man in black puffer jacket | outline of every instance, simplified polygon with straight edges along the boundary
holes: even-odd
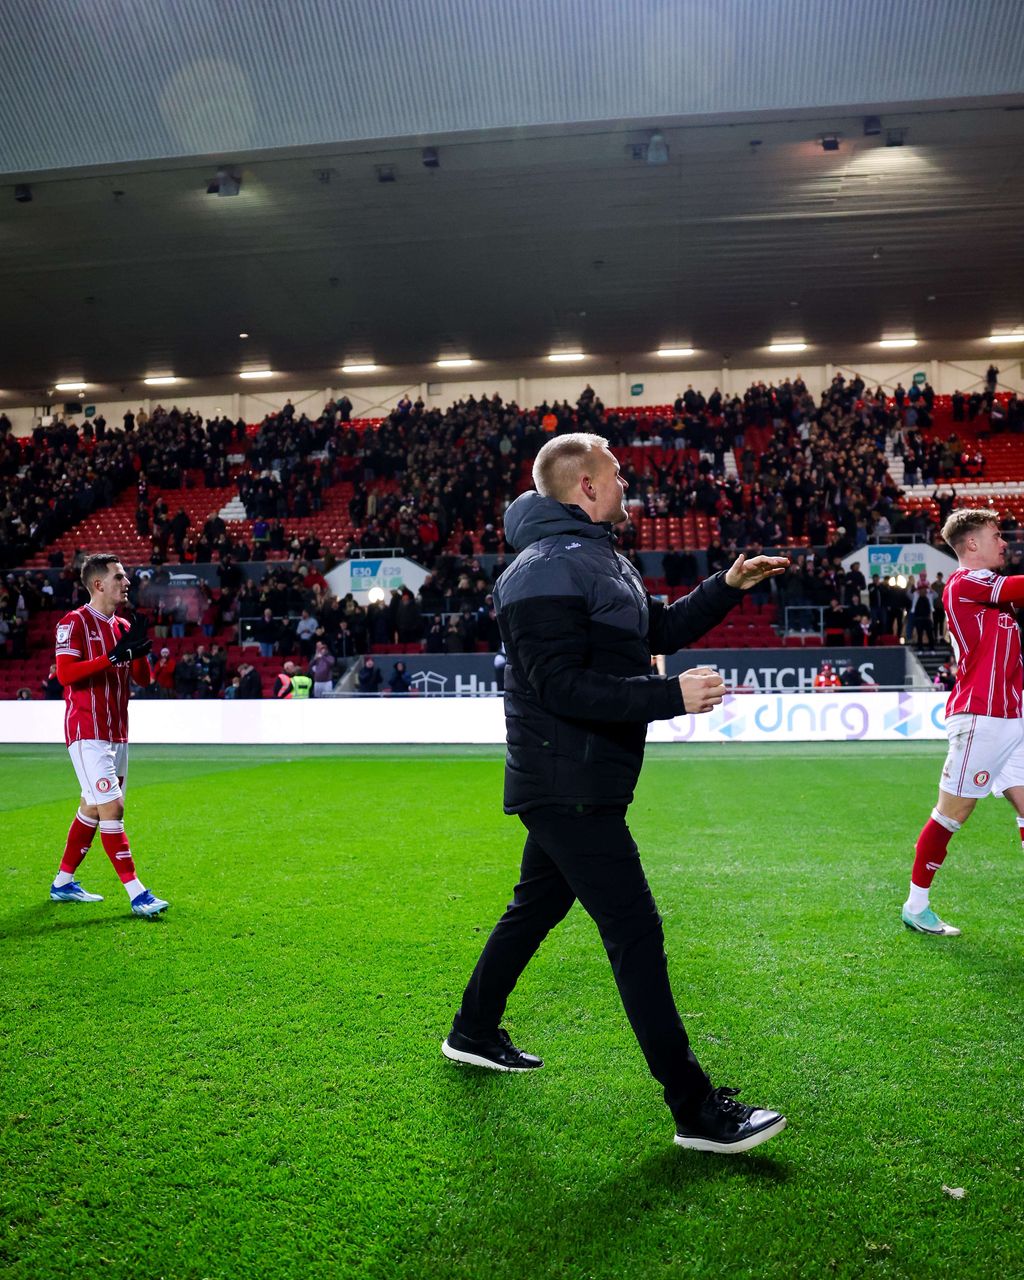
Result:
[[[670,607],[650,599],[636,570],[615,550],[612,526],[626,520],[625,489],[617,461],[600,436],[579,433],[557,436],[538,452],[533,474],[537,490],[517,498],[505,516],[505,537],[520,553],[496,584],[493,598],[506,651],[505,700],[507,739],[505,811],[519,816],[528,833],[515,897],[486,943],[441,1051],[452,1060],[509,1072],[542,1067],[541,1059],[517,1049],[500,1025],[508,997],[533,954],[577,898],[598,925],[629,1021],[674,1117],[677,1144],[706,1151],[733,1152],[749,1149],[785,1128],[784,1116],[734,1101],[735,1090],[712,1087],[689,1045],[669,984],[661,921],[625,819],[643,759],[647,725],[653,720],[709,711],[725,696],[721,676],[708,668],[693,668],[671,679],[651,674],[651,654],[672,653],[708,632],[755,584],[785,571],[785,557],[742,557]]]

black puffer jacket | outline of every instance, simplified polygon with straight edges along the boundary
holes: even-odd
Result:
[[[514,814],[542,805],[629,805],[643,759],[647,723],[670,718],[685,712],[678,679],[650,675],[651,653],[671,654],[706,633],[742,598],[742,591],[726,586],[723,573],[713,576],[670,607],[651,599],[635,569],[615,549],[610,525],[592,523],[583,510],[531,492],[518,497],[505,514],[505,537],[520,553],[496,583],[494,594],[500,631],[506,647],[505,708],[508,744],[505,779],[505,811]]]

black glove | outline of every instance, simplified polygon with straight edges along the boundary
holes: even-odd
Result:
[[[146,638],[148,623],[143,615],[136,613],[129,618],[129,629],[121,636],[107,655],[112,665],[119,665],[145,655],[152,649],[152,641]]]

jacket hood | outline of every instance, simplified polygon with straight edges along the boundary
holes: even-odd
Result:
[[[601,540],[609,537],[611,526],[605,523],[594,523],[580,507],[570,504],[563,504],[552,498],[542,496],[535,491],[529,491],[514,500],[505,513],[504,526],[506,542],[517,552],[521,552],[534,543],[546,537],[568,534]]]

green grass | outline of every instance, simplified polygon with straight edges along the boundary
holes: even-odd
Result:
[[[133,750],[127,825],[144,882],[173,903],[165,920],[135,920],[97,842],[80,877],[105,903],[52,905],[46,895],[74,806],[74,777],[63,750],[0,749],[0,1275],[36,1280],[63,1277],[483,1277],[1024,1277],[1021,848],[1007,805],[987,801],[955,843],[936,892],[937,907],[965,931],[951,943],[909,934],[898,922],[914,838],[933,802],[942,747],[835,747],[681,747],[651,751],[631,819],[664,918],[674,986],[698,1054],[717,1083],[743,1085],[744,1097],[786,1110],[791,1128],[754,1154],[728,1159],[674,1149],[669,1116],[628,1030],[595,928],[577,907],[547,942],[513,995],[507,1023],[517,1041],[547,1060],[537,1076],[501,1076],[452,1067],[438,1052],[463,983],[514,882],[523,829],[500,813],[501,762],[496,751]]]

